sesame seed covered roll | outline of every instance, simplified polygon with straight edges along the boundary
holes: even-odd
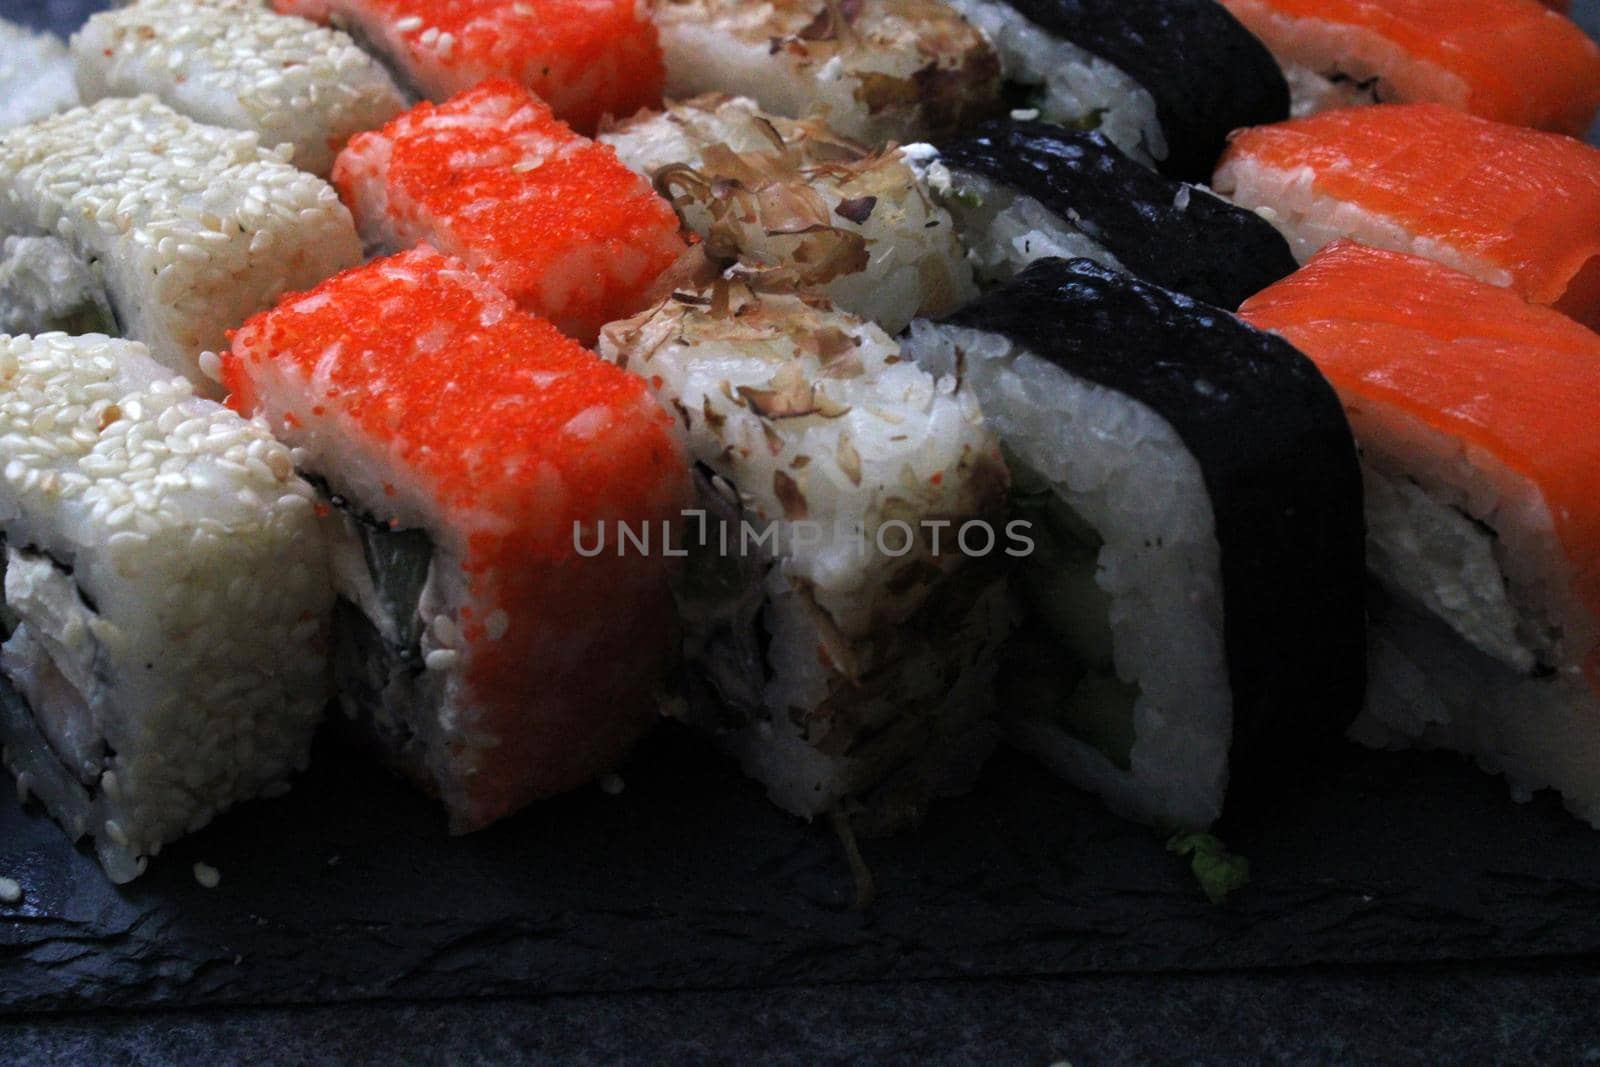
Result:
[[[0,745],[24,795],[36,795],[73,838],[90,836],[111,879],[130,881],[167,842],[198,829],[235,802],[280,791],[307,760],[311,736],[327,699],[326,652],[332,594],[325,546],[310,487],[295,474],[290,454],[263,427],[195,394],[191,385],[151,359],[143,345],[99,336],[0,337],[0,532],[4,538],[4,644],[0,651]]]
[[[378,61],[365,54],[346,33],[269,11],[259,0],[142,0],[92,16],[71,41],[78,85],[85,101],[150,92],[175,109],[201,122],[258,133],[264,147],[292,144],[294,165],[323,177],[328,173],[337,152],[353,133],[377,127],[407,107],[405,98]]]
[[[147,97],[105,100],[0,134],[0,233],[51,238],[84,267],[93,284],[103,289],[118,334],[145,343],[156,361],[190,378],[201,392],[216,394],[217,386],[200,371],[200,355],[226,347],[226,332],[291,289],[303,288],[361,259],[361,247],[350,215],[329,184],[286,163],[279,152],[264,150],[255,134],[200,124]],[[41,327],[7,323],[14,332],[38,332]]]

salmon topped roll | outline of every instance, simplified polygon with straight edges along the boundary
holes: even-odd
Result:
[[[621,164],[613,149],[578,135],[524,87],[498,78],[438,105],[423,103],[378,131],[354,137],[335,165],[333,180],[354,213],[365,243],[380,252],[395,252],[424,242],[467,263],[524,307],[588,345],[594,342],[602,325],[640,311],[656,278],[686,250],[673,208],[653,191],[650,182]]]
[[[1486,118],[1581,136],[1589,127],[1600,104],[1600,47],[1578,26],[1538,0],[1222,0],[1231,12],[1270,47],[1284,68],[1290,84],[1295,114],[1301,116],[1330,108],[1382,102],[1436,102]]]
[[[1000,58],[987,39],[942,0],[783,0],[655,0],[655,14],[666,59],[668,96],[680,100],[713,91],[749,96],[768,111],[793,118],[820,117],[842,135],[873,146],[891,140],[903,143],[954,132],[1000,109]]]
[[[341,27],[371,48],[416,96],[440,101],[493,77],[511,78],[537,93],[560,117],[586,133],[592,133],[605,115],[623,116],[661,103],[664,69],[656,29],[640,0],[271,0],[276,10]]]
[[[1486,121],[1433,103],[1348,109],[1243,132],[1236,137],[1214,176],[1213,188],[1241,206],[1259,211],[1284,233],[1301,262],[1338,237],[1422,256],[1514,292],[1533,303],[1552,306],[1590,326],[1600,325],[1600,150],[1568,137]]]
[[[458,261],[422,248],[350,271],[251,320],[235,336],[221,367],[233,408],[264,416],[321,491],[332,529],[334,583],[341,599],[335,614],[335,674],[341,704],[399,769],[444,800],[455,833],[478,829],[541,797],[573,788],[614,767],[651,722],[675,641],[666,557],[659,551],[581,555],[579,530],[622,524],[656,533],[686,502],[688,463],[666,415],[638,380],[605,363],[514,303]]]
[[[1362,450],[1372,594],[1372,694],[1353,736],[1373,745],[1441,747],[1468,753],[1487,769],[1505,774],[1518,791],[1555,787],[1576,814],[1600,828],[1600,436],[1600,337],[1556,313],[1415,256],[1340,243],[1323,252],[1300,272],[1246,302],[1243,317],[1283,336],[1314,360],[1341,396]]]

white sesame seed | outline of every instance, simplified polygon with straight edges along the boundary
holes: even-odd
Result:
[[[221,880],[221,875],[218,869],[203,862],[198,862],[193,865],[193,875],[197,883],[202,887],[209,890],[217,888]]]
[[[430,671],[442,672],[450,670],[457,665],[459,658],[459,653],[449,649],[436,649],[428,653],[424,658],[426,669]]]
[[[598,782],[599,788],[606,794],[612,796],[620,795],[625,789],[625,783],[621,776],[614,773],[609,773],[602,776]]]
[[[0,904],[11,906],[20,903],[23,898],[23,890],[18,882],[8,877],[0,877]]]

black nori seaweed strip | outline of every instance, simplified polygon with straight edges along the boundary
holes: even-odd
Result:
[[[1011,7],[1044,30],[1110,62],[1145,87],[1154,98],[1169,147],[1168,158],[1159,164],[1165,174],[1193,180],[1208,179],[1233,129],[1282,121],[1289,117],[1289,91],[1280,68],[1266,47],[1215,0],[1006,0]]]
[[[1071,374],[1138,399],[1170,422],[1200,466],[1213,507],[1222,560],[1226,642],[1234,711],[1228,814],[1294,773],[1311,757],[1330,751],[1361,706],[1365,689],[1365,591],[1363,495],[1356,448],[1338,396],[1309,360],[1280,338],[1255,330],[1230,315],[1084,260],[1045,259],[1029,267],[1006,286],[946,320],[951,324],[1002,335]]]
[[[952,169],[976,173],[1034,199],[1111,252],[1129,271],[1154,284],[1229,310],[1298,269],[1287,241],[1265,220],[1210,193],[1161,176],[1133,161],[1100,132],[1073,131],[1043,122],[990,122],[979,127],[972,135],[941,146],[942,161]],[[1177,207],[1176,199],[1183,188],[1190,188],[1188,207]]]

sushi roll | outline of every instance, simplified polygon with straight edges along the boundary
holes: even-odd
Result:
[[[547,319],[585,344],[593,344],[602,325],[635,313],[648,304],[655,279],[686,251],[675,213],[646,180],[623,166],[612,149],[577,135],[525,87],[497,78],[438,105],[423,103],[380,130],[356,136],[337,161],[332,179],[352,209],[367,247],[388,254],[424,243],[466,262],[531,313]]]
[[[1208,178],[1233,129],[1280,121],[1289,115],[1289,89],[1272,55],[1215,0],[949,0],[952,6],[985,32],[999,52],[1013,105],[1037,111],[1044,121],[1098,131],[1135,159],[1175,177],[1196,182]]]
[[[642,108],[660,107],[664,72],[657,32],[642,0],[271,0],[279,13],[296,15],[342,28],[375,53],[413,95],[440,102],[495,77],[509,78],[531,89],[563,119],[585,134],[593,133],[606,115],[627,116]]]
[[[1361,483],[1356,451],[1337,397],[1310,362],[1283,341],[1252,329],[1222,312],[1081,259],[1039,261],[1002,288],[942,323],[914,323],[906,351],[934,374],[960,374],[960,391],[975,395],[1010,458],[1017,513],[1029,521],[1035,550],[1019,563],[1018,584],[1028,611],[1006,669],[1009,735],[1062,776],[1101,795],[1122,815],[1169,828],[1201,831],[1228,812],[1259,801],[1336,743],[1361,707],[1365,683]]]
[[[673,203],[686,227],[704,239],[704,248],[724,266],[737,262],[768,277],[767,285],[784,283],[820,292],[837,306],[897,333],[916,316],[946,314],[976,295],[971,269],[948,212],[932,201],[899,149],[874,153],[839,136],[818,120],[791,120],[765,114],[749,99],[712,95],[672,105],[663,113],[640,115],[601,136],[628,166],[650,178],[659,192]]]
[[[844,818],[864,833],[884,833],[916,822],[934,795],[966,786],[992,745],[987,725],[996,652],[1009,622],[1002,567],[1010,542],[1000,525],[1008,481],[1003,462],[973,397],[915,367],[884,332],[814,297],[762,292],[726,278],[701,291],[678,291],[651,310],[605,330],[600,354],[639,376],[680,419],[696,463],[700,503],[685,535],[690,556],[678,585],[691,697],[678,714],[722,741],[780,808],[802,817]]]
[[[382,66],[360,50],[346,34],[271,12],[258,0],[139,0],[131,5],[93,15],[71,40],[77,83],[84,101],[151,93],[176,110],[202,123],[255,132],[265,147],[292,144],[294,165],[325,178],[336,154],[352,133],[375,128],[405,109],[408,103]]]
[[[1415,256],[1340,243],[1321,253],[1298,274],[1248,301],[1242,314],[1258,326],[1281,334],[1313,358],[1339,391],[1362,447],[1374,605],[1372,697],[1352,736],[1373,745],[1440,747],[1468,753],[1488,770],[1505,774],[1517,791],[1555,787],[1574,813],[1600,829],[1600,441],[1600,337],[1550,310],[1527,304],[1513,294]]]
[[[279,793],[308,760],[311,738],[328,698],[326,655],[332,594],[326,550],[310,487],[296,475],[290,453],[259,426],[202,397],[136,343],[99,336],[0,337],[0,529],[4,542],[4,645],[0,649],[0,745],[22,795],[38,798],[74,840],[88,835],[113,882],[131,881],[167,843],[198,829],[236,802]]]
[[[572,789],[615,767],[651,722],[675,647],[673,613],[660,529],[687,502],[688,464],[667,416],[637,380],[605,364],[547,323],[519,311],[510,299],[458,262],[422,248],[349,271],[250,320],[234,337],[221,369],[235,409],[264,416],[321,491],[331,523],[333,580],[340,598],[335,614],[335,678],[343,711],[395,767],[444,801],[454,833],[477,830],[541,797]],[[654,538],[655,550],[585,555],[594,530],[620,524]]]
[[[1600,104],[1600,48],[1582,29],[1538,0],[1222,0],[1231,12],[1274,51],[1291,85],[1293,114],[1300,117],[1331,108],[1387,102],[1442,104],[1489,119],[1580,136],[1586,133]]]
[[[144,343],[159,363],[190,378],[203,393],[214,392],[216,384],[199,372],[199,356],[226,347],[225,332],[295,287],[305,287],[361,259],[361,246],[351,217],[330,185],[287,164],[279,153],[262,149],[254,134],[198,124],[148,97],[105,100],[0,134],[0,234],[53,240],[5,250],[11,265],[7,312],[15,329],[46,330],[59,294],[21,289],[33,277],[51,278],[67,259],[81,263],[72,283],[79,307],[108,309],[121,336]],[[47,311],[44,324],[17,322],[31,308]]]
[[[1566,137],[1494,123],[1438,105],[1394,105],[1330,112],[1276,126],[1244,131],[1234,141],[1217,172],[1213,187],[1241,206],[1260,212],[1282,230],[1301,262],[1338,237],[1426,257],[1491,284],[1509,288],[1531,302],[1551,306],[1591,326],[1600,325],[1600,150]]]
[[[1044,258],[1087,258],[1207,303],[1233,311],[1248,296],[1293,272],[1298,265],[1284,238],[1259,215],[1233,206],[1202,187],[1165,178],[1132,161],[1100,131],[1076,131],[1036,121],[990,123],[935,150],[918,146],[909,154],[938,199],[952,212],[983,282],[1003,283],[1031,263]]]
[[[796,118],[819,117],[842,136],[872,147],[891,140],[905,143],[954,132],[1000,110],[1000,60],[984,36],[940,0],[696,0],[655,0],[655,13],[665,55],[668,97],[680,100],[715,91],[749,97],[770,113]]]
[[[53,35],[37,33],[0,18],[0,130],[27,123],[76,106],[79,100],[74,78],[72,61],[64,44]]]

